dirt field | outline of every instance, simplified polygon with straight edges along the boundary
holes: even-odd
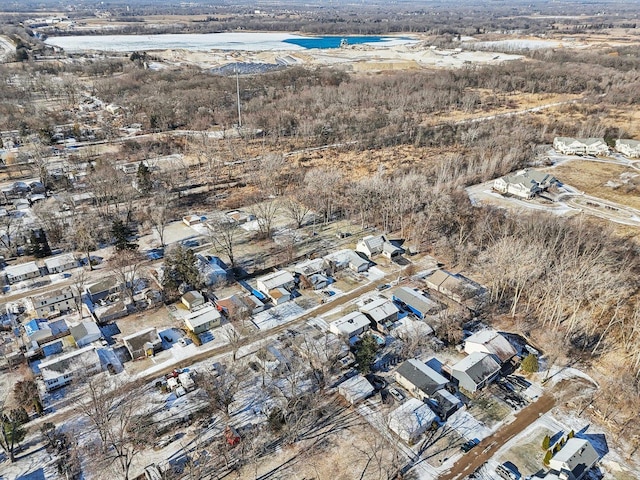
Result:
[[[633,182],[640,183],[640,171],[620,165],[579,160],[575,160],[559,166],[553,169],[553,174],[563,182],[579,189],[587,194],[624,205],[640,209],[640,192]],[[613,186],[608,186],[607,182],[619,184],[617,188]],[[635,175],[638,177],[626,179]]]

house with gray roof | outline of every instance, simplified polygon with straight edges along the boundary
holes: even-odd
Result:
[[[490,354],[481,352],[474,352],[451,367],[452,377],[459,381],[459,387],[471,393],[475,393],[478,390],[483,388],[494,380],[498,375],[501,369],[500,365]]]
[[[95,322],[84,321],[79,324],[70,328],[70,333],[78,347],[81,348],[104,337],[98,326]]]
[[[383,333],[387,333],[392,325],[397,321],[399,311],[396,305],[389,299],[382,297],[377,297],[379,298],[371,299],[359,308],[360,312],[364,313],[370,320],[375,329]]]
[[[492,329],[485,329],[477,332],[466,338],[464,342],[464,349],[467,354],[471,354],[475,352],[487,353],[493,356],[499,363],[505,363],[512,359],[517,354],[516,350],[506,338],[498,332]]]
[[[629,158],[640,158],[640,141],[636,140],[628,139],[618,139],[615,143],[615,150]]]
[[[493,189],[500,193],[513,195],[525,199],[530,199],[551,187],[559,183],[557,179],[549,174],[529,169],[524,169],[512,174],[499,178],[494,181]]]
[[[98,373],[102,370],[99,357],[94,346],[88,346],[81,349],[70,352],[47,360],[40,363],[38,367],[47,391],[51,391],[64,386],[70,384],[73,380],[94,375]]]
[[[447,271],[438,268],[424,279],[428,287],[439,292],[456,301],[461,302],[477,295],[481,289],[469,279],[459,274],[452,274]]]
[[[122,338],[125,346],[134,360],[140,358],[152,356],[162,349],[162,341],[159,336],[157,329],[154,326]]]
[[[567,441],[560,451],[553,456],[549,463],[550,470],[544,478],[544,480],[579,480],[583,479],[599,460],[599,455],[588,440],[573,437],[567,440]]]
[[[358,241],[355,250],[364,254],[370,259],[378,255],[382,255],[390,259],[403,253],[403,249],[395,245],[386,239],[384,235],[369,235]]]
[[[62,313],[68,312],[76,307],[73,291],[68,286],[57,290],[48,291],[36,296],[31,297],[31,301],[38,317],[47,318],[58,315]]]
[[[399,366],[394,375],[397,382],[414,396],[423,401],[429,398],[449,384],[449,381],[440,374],[425,364],[416,359],[409,359]]]
[[[95,303],[105,298],[114,293],[118,292],[120,287],[118,282],[115,277],[106,277],[91,285],[86,288],[86,292],[91,301]]]
[[[605,155],[609,153],[609,148],[604,139],[604,138],[593,137],[585,138],[561,137],[555,137],[553,144],[554,149],[563,154],[570,155],[582,154],[599,155]]]
[[[393,293],[392,297],[394,301],[399,303],[404,307],[405,307],[418,317],[422,319],[426,316],[437,312],[440,308],[439,304],[423,293],[415,289],[407,287],[398,287]]]

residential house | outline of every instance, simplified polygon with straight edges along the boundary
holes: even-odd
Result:
[[[325,288],[331,281],[326,274],[326,268],[324,259],[320,258],[305,261],[298,264],[293,267],[293,271],[300,277],[300,285],[305,288],[311,288],[315,290]]]
[[[374,388],[365,377],[360,374],[358,374],[341,383],[338,386],[338,392],[350,403],[354,405],[369,397],[374,394],[375,390]]]
[[[102,369],[99,357],[94,346],[88,346],[42,362],[38,366],[47,391],[51,391],[69,384],[75,379],[85,378],[99,373]]]
[[[68,253],[48,258],[44,262],[46,267],[49,274],[61,273],[68,270],[78,267],[79,263],[72,253]]]
[[[332,333],[350,338],[363,333],[369,329],[370,323],[369,319],[363,314],[360,312],[356,311],[350,313],[331,323],[329,328]]]
[[[481,289],[472,282],[472,281],[459,274],[454,275],[444,270],[438,269],[433,272],[424,279],[428,287],[441,293],[457,302],[461,302],[477,295]]]
[[[434,393],[429,400],[430,407],[438,416],[441,420],[445,420],[451,416],[456,411],[463,406],[463,402],[455,395],[445,389],[441,389]]]
[[[216,301],[216,304],[229,319],[238,319],[247,318],[252,315],[259,313],[265,309],[265,304],[259,299],[253,295],[241,295],[235,294],[227,298]]]
[[[191,311],[205,304],[205,299],[201,293],[197,291],[189,291],[184,294],[181,298],[181,302]]]
[[[188,392],[195,390],[196,386],[194,381],[191,377],[190,373],[188,372],[183,372],[179,373],[177,378],[180,383],[181,386]]]
[[[95,322],[84,321],[79,324],[70,328],[70,332],[78,348],[81,348],[104,337],[98,326]]]
[[[382,255],[390,259],[402,254],[403,250],[387,240],[384,235],[379,235],[375,236],[371,235],[363,238],[357,242],[356,251],[365,254],[370,259],[378,255]]]
[[[381,333],[387,333],[396,320],[397,322],[399,310],[393,302],[383,297],[378,297],[367,302],[359,309],[361,313],[364,313],[369,319],[373,327]]]
[[[205,286],[209,287],[225,281],[227,280],[227,266],[219,257],[206,255],[196,254],[196,266],[205,285]]]
[[[466,338],[464,342],[464,349],[467,354],[471,354],[475,352],[487,353],[493,356],[499,363],[504,364],[513,358],[517,353],[515,349],[505,337],[493,329],[486,329],[477,332]]]
[[[416,359],[408,359],[399,366],[395,373],[395,378],[397,382],[414,396],[423,401],[431,397],[438,391],[445,388],[449,383],[447,379],[424,363]]]
[[[409,444],[414,444],[423,433],[437,424],[438,418],[436,414],[423,402],[415,398],[411,398],[394,410],[389,415],[389,427],[396,435]]]
[[[28,262],[26,263],[20,264],[6,267],[5,270],[7,281],[10,285],[16,283],[30,279],[36,278],[41,276],[39,267],[37,266],[35,262]]]
[[[221,314],[214,305],[210,303],[206,303],[197,310],[187,315],[184,320],[187,329],[196,334],[196,335],[217,327],[221,326]]]
[[[238,210],[234,210],[226,213],[225,215],[240,225],[249,222],[253,221],[257,218],[252,214]]]
[[[35,311],[38,317],[47,318],[57,316],[63,313],[67,313],[76,307],[73,291],[68,287],[57,289],[57,290],[45,292],[37,296],[31,297],[31,300]]]
[[[268,293],[268,296],[271,300],[274,305],[280,305],[292,299],[291,294],[286,288],[282,287],[272,288]]]
[[[559,183],[557,179],[550,174],[528,169],[524,169],[513,174],[504,176],[495,180],[493,188],[500,193],[513,195],[521,198],[530,199],[553,186]]]
[[[553,144],[554,149],[563,154],[572,155],[580,154],[601,155],[605,155],[609,153],[609,148],[604,139],[602,138],[582,138],[560,137],[555,137]]]
[[[188,226],[191,226],[203,223],[203,222],[207,220],[205,216],[195,215],[188,215],[184,217],[183,218],[183,223]]]
[[[392,298],[402,306],[406,308],[419,318],[423,319],[426,316],[435,313],[439,310],[439,304],[431,299],[421,291],[407,287],[400,287],[394,290]]]
[[[289,292],[295,288],[295,279],[292,274],[284,270],[279,270],[263,276],[257,279],[257,287],[259,291],[268,296],[270,291],[279,288],[283,288],[289,291]]]
[[[498,375],[501,368],[499,363],[490,354],[481,352],[474,352],[451,367],[452,377],[459,381],[459,386],[468,392],[473,393],[491,383]]]
[[[543,478],[546,480],[555,480],[559,479],[568,480],[580,480],[585,478],[590,469],[594,467],[599,459],[599,455],[588,440],[573,437],[567,440],[565,444],[558,453],[553,456],[549,463],[551,471]]]
[[[128,315],[129,313],[127,306],[123,300],[117,300],[116,302],[109,304],[96,306],[94,309],[94,313],[95,317],[101,325],[111,322],[124,317]]]
[[[330,254],[324,257],[326,263],[328,268],[331,272],[337,272],[347,268],[354,272],[359,273],[366,272],[369,268],[370,262],[362,257],[353,250],[345,249]]]
[[[119,283],[115,277],[105,277],[96,283],[90,285],[86,288],[86,292],[90,300],[95,303],[119,291],[120,287]]]
[[[40,346],[53,340],[68,336],[69,334],[69,328],[65,320],[63,319],[48,322],[43,320],[35,319],[23,324],[23,327],[29,343],[36,349]]]
[[[125,346],[134,360],[140,358],[152,356],[162,349],[162,342],[155,327],[151,327],[122,338]]]
[[[630,158],[640,158],[640,141],[628,139],[617,139],[615,145],[615,149],[620,153]]]

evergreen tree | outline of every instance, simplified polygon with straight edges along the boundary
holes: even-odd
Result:
[[[543,459],[543,464],[546,466],[548,466],[553,455],[551,450],[547,450],[547,451]]]
[[[180,245],[174,248],[165,256],[162,286],[168,300],[174,298],[179,294],[181,290],[202,288],[203,284],[199,271],[196,265],[196,257],[192,249],[186,249]]]
[[[521,369],[525,372],[530,373],[534,373],[538,372],[539,368],[539,364],[538,359],[535,355],[529,354],[523,360],[521,364]]]
[[[152,190],[153,184],[151,177],[151,170],[142,162],[140,162],[138,167],[137,174],[137,182],[138,188],[142,194],[146,195]]]
[[[111,233],[114,239],[114,243],[116,251],[129,250],[134,250],[138,248],[137,244],[129,241],[129,239],[133,233],[131,229],[120,219],[117,218],[112,222]]]
[[[23,425],[28,422],[29,418],[24,408],[21,407],[8,412],[0,410],[0,446],[5,452],[9,458],[10,462],[15,462],[15,458],[14,451],[16,446],[23,441],[26,435],[26,429],[23,428]]]
[[[370,372],[372,364],[375,358],[378,347],[378,344],[375,338],[371,335],[367,333],[361,340],[356,343],[355,356],[356,361],[358,364],[358,369],[361,373],[366,374]]]
[[[550,446],[550,442],[551,440],[549,435],[545,435],[545,436],[542,442],[542,450],[548,450]]]

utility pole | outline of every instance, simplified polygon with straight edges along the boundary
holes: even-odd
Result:
[[[237,96],[237,100],[238,120],[238,126],[239,130],[242,127],[241,112],[240,98],[239,87],[239,75],[237,65],[235,69],[236,73],[236,78]]]

